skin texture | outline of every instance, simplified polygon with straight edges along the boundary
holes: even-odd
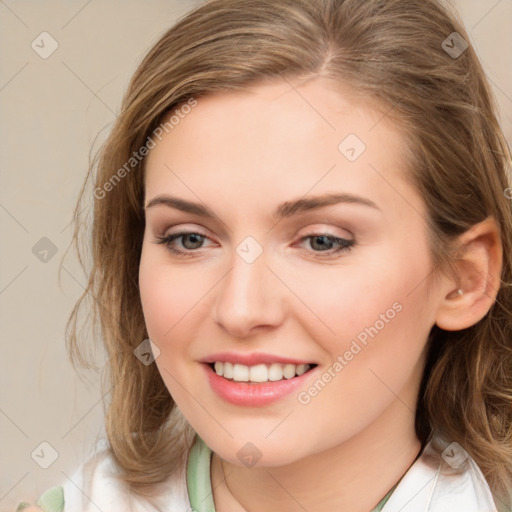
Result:
[[[199,98],[197,106],[152,150],[147,160],[145,204],[161,193],[206,205],[217,217],[209,219],[162,205],[148,207],[139,278],[142,303],[149,337],[161,352],[155,362],[172,396],[191,425],[214,452],[211,471],[217,511],[330,510],[367,511],[374,507],[410,466],[421,448],[414,430],[414,413],[424,362],[426,339],[436,320],[453,329],[475,323],[490,307],[492,292],[484,297],[483,274],[499,275],[499,249],[492,221],[477,233],[479,271],[473,271],[470,249],[458,283],[445,276],[435,277],[427,242],[425,203],[405,180],[404,135],[371,103],[357,98],[325,79],[317,78],[299,84],[280,81],[259,84],[243,92],[230,92]],[[211,389],[200,360],[215,352],[266,353],[317,363],[301,390],[305,391],[343,356],[364,329],[385,323],[307,404],[300,403],[295,392],[265,407],[243,407],[225,402]],[[271,213],[283,202],[332,192],[355,194],[375,203],[376,208],[354,203],[341,203],[274,221]],[[156,238],[183,231],[206,235],[202,246],[188,237],[175,239],[174,246],[193,255],[189,257],[175,255]],[[352,162],[337,147],[350,134],[356,134],[367,149]],[[235,250],[248,235],[254,238],[264,252],[252,263],[247,263]],[[349,251],[320,250],[314,236],[325,235],[354,241]],[[262,456],[252,468],[244,466],[237,454],[250,441]],[[395,305],[396,314],[386,322],[381,317]],[[468,286],[462,297],[455,291],[466,282]],[[496,254],[490,264],[488,254]]]

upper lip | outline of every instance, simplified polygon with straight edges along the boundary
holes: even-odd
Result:
[[[253,366],[259,364],[270,364],[274,363],[299,365],[302,364],[314,364],[309,361],[305,361],[273,354],[261,353],[251,353],[247,354],[228,352],[223,352],[210,355],[201,360],[202,363],[227,362],[249,366]]]

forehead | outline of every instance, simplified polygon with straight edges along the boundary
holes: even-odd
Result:
[[[150,153],[146,165],[146,195],[178,191],[193,200],[215,192],[219,200],[231,200],[236,196],[254,205],[284,197],[303,196],[309,192],[316,193],[336,191],[370,195],[372,200],[389,201],[406,185],[402,177],[405,170],[406,139],[400,129],[384,114],[385,110],[377,103],[328,80],[319,78],[300,83],[282,80],[259,84],[242,91],[217,93],[197,98],[197,106],[175,115],[173,126]]]

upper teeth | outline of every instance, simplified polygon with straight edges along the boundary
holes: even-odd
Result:
[[[214,368],[217,375],[240,382],[257,382],[278,381],[284,378],[289,379],[303,374],[310,369],[310,364],[302,364],[298,365],[273,363],[269,365],[264,364],[260,364],[253,366],[248,366],[240,364],[235,364],[228,362],[214,362]]]

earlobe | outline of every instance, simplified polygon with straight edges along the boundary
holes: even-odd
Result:
[[[458,240],[461,250],[461,255],[454,263],[457,280],[449,279],[444,288],[444,295],[439,306],[436,317],[436,325],[445,330],[453,331],[462,329],[472,326],[485,317],[495,301],[500,285],[500,279],[502,268],[503,252],[498,225],[493,217],[489,217],[460,236]]]

